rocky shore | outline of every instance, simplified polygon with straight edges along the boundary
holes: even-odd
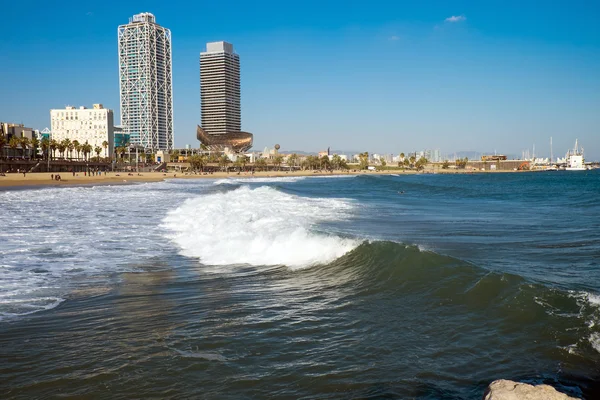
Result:
[[[509,380],[496,380],[489,385],[484,394],[483,400],[577,400],[577,398],[571,397],[563,393],[559,392],[551,386],[543,384],[534,386],[529,384],[516,382]]]

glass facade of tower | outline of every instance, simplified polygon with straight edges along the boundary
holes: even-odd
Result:
[[[170,30],[158,25],[153,14],[147,13],[133,15],[128,24],[119,26],[118,33],[121,122],[125,134],[129,135],[131,144],[139,145],[155,150],[165,150],[172,149],[174,140],[173,125],[172,67],[171,54],[171,35]]]
[[[200,54],[201,110],[202,128],[210,135],[225,135],[241,132],[240,84],[240,64],[238,54],[234,53],[232,44],[225,42],[207,43],[207,51]]]

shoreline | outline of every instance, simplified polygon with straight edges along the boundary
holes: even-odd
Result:
[[[238,178],[250,179],[255,178],[305,177],[316,176],[347,176],[370,175],[405,175],[428,174],[467,174],[490,173],[515,173],[515,171],[492,171],[447,170],[435,171],[428,170],[422,171],[406,170],[362,171],[352,172],[336,171],[330,172],[310,171],[260,171],[253,174],[245,172],[219,172],[203,174],[191,174],[150,172],[128,175],[128,172],[109,172],[105,175],[95,176],[85,176],[81,173],[77,173],[74,177],[71,173],[62,173],[60,182],[51,179],[51,173],[27,173],[25,177],[18,173],[10,173],[0,177],[0,190],[23,189],[50,187],[79,186],[116,185],[150,182],[159,182],[168,179],[215,179]]]

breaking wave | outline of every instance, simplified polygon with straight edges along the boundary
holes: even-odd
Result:
[[[296,268],[329,263],[360,245],[360,241],[321,231],[315,231],[317,224],[321,222],[342,220],[347,218],[353,207],[350,201],[339,199],[305,198],[283,193],[270,187],[263,186],[253,189],[244,186],[224,193],[215,193],[186,200],[180,207],[168,213],[163,222],[163,227],[170,232],[168,237],[179,246],[183,255],[199,258],[203,264],[218,265],[242,264],[261,265],[285,265],[291,268]]]

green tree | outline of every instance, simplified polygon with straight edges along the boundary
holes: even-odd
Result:
[[[100,162],[100,154],[102,151],[103,150],[101,146],[95,146],[94,151],[96,154],[96,161]]]
[[[240,155],[238,158],[243,169],[244,168],[245,170],[246,165],[249,161],[249,160],[248,156],[244,155]]]
[[[14,158],[16,151],[17,147],[19,147],[20,143],[20,141],[18,137],[14,136],[13,135],[10,139],[8,144],[12,151]]]
[[[32,158],[37,158],[37,155],[38,149],[40,146],[40,141],[35,135],[31,140],[31,146],[33,150],[33,154]]]
[[[287,159],[287,164],[291,167],[295,167],[298,161],[298,156],[296,153],[292,153],[294,154],[289,155]]]
[[[7,144],[7,140],[6,136],[2,133],[0,131],[0,160],[3,156],[3,150],[4,148]]]
[[[188,158],[188,162],[190,163],[191,169],[195,171],[199,169],[203,172],[203,170],[208,161],[206,156],[204,155],[193,155]]]
[[[379,159],[381,166],[382,167],[386,167],[387,163],[384,157],[380,157],[380,161]]]
[[[429,161],[424,157],[421,157],[415,164],[415,166],[418,171],[423,170],[426,165],[427,165]]]
[[[102,142],[102,146],[104,149],[105,154],[105,158],[108,158],[109,156],[108,152],[107,150],[109,145],[108,140],[107,142],[106,140]]]
[[[274,166],[276,166],[279,171],[281,166],[281,165],[283,162],[283,156],[279,154],[274,157],[273,162]]]
[[[340,156],[336,154],[334,154],[332,158],[331,163],[332,167],[334,170],[341,169],[342,160]]]
[[[468,162],[468,158],[466,157],[464,158],[460,158],[455,161],[457,167],[461,169],[465,169]]]
[[[84,155],[84,160],[90,161],[89,160],[89,156],[92,152],[93,148],[92,147],[89,143],[86,142],[86,143],[82,145],[82,151]]]
[[[262,158],[258,158],[260,159],[256,159],[254,163],[254,167],[261,170],[265,170],[267,168],[267,164],[266,159]]]
[[[231,161],[224,153],[219,159],[218,164],[219,162],[219,166],[225,171],[228,172],[228,165]]]
[[[81,145],[78,140],[74,140],[72,143],[77,156],[76,159],[78,160],[80,159]]]
[[[71,152],[71,148],[70,147],[72,143],[71,143],[70,139],[66,138],[62,140],[60,144],[64,147],[63,148],[62,152],[69,151],[68,156],[66,157],[71,158],[71,156],[69,153]],[[64,159],[64,154],[63,157]]]
[[[55,139],[51,139],[49,145],[49,147],[52,153],[52,159],[56,158],[55,157],[55,153],[58,148],[58,143]]]
[[[414,155],[409,157],[409,164],[412,169],[415,165],[416,161],[416,156]]]
[[[331,167],[331,163],[328,156],[327,155],[323,155],[319,160],[319,168],[322,169],[329,170]]]
[[[400,157],[400,161],[401,161],[403,162],[405,157],[405,153],[401,152],[399,155]]]
[[[364,152],[359,154],[359,169],[367,169],[369,164],[369,156],[368,152]]]
[[[57,144],[59,145],[57,145],[60,156],[64,159],[65,158],[65,154],[66,146],[64,142],[65,141],[62,141]]]
[[[22,154],[23,158],[25,158],[27,154],[26,154],[30,144],[30,139],[24,136],[18,139],[22,150]]]
[[[448,169],[450,164],[448,160],[445,160],[442,165],[442,169]]]
[[[50,140],[47,137],[43,137],[41,141],[41,147],[43,155],[45,155],[46,159],[50,159],[49,158]]]

